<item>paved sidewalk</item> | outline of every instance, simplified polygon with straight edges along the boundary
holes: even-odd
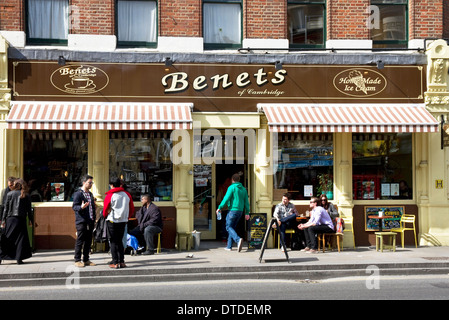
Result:
[[[372,268],[378,268],[381,274],[449,274],[449,247],[407,247],[403,249],[399,246],[395,252],[388,251],[378,252],[372,247],[345,248],[342,252],[329,251],[312,254],[296,251],[288,251],[290,264],[288,263],[284,253],[277,249],[266,249],[263,255],[263,261],[259,262],[260,250],[243,248],[241,253],[234,249],[230,252],[224,250],[224,245],[214,241],[203,241],[199,250],[183,251],[165,250],[161,253],[150,256],[124,256],[127,268],[116,270],[109,268],[110,255],[106,253],[92,253],[91,260],[98,266],[79,268],[75,268],[73,260],[74,250],[60,250],[38,251],[22,265],[18,265],[13,261],[2,261],[0,268],[0,287],[8,286],[65,284],[68,277],[76,273],[80,278],[82,283],[96,283],[158,281],[176,281],[218,279],[241,279],[250,277],[256,279],[319,279],[346,276],[366,276]]]

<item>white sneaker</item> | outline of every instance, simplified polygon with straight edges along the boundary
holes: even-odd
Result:
[[[232,249],[230,248],[225,247],[224,250],[227,251],[232,251]]]
[[[241,237],[238,243],[238,252],[241,252],[242,248],[243,240]]]

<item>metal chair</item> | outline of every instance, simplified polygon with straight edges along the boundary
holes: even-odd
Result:
[[[403,214],[400,221],[400,228],[394,228],[390,230],[393,232],[401,233],[401,238],[402,248],[404,248],[404,235],[405,231],[409,230],[414,232],[415,246],[417,249],[417,241],[415,223],[415,215],[411,215]],[[411,223],[411,228],[410,226]]]

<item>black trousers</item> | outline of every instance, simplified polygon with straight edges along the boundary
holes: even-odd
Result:
[[[75,244],[75,262],[81,261],[81,257],[83,256],[83,262],[89,261],[89,256],[91,248],[92,238],[92,234],[94,227],[94,222],[90,223],[84,223],[76,224],[77,238]]]
[[[304,229],[304,233],[306,240],[306,244],[308,248],[316,250],[318,249],[317,234],[322,233],[334,233],[335,231],[328,226],[326,225],[319,225],[315,226],[312,226],[308,228]]]
[[[113,264],[124,263],[124,250],[123,239],[126,223],[127,222],[117,223],[113,223],[107,220],[107,225],[109,233],[112,261]]]

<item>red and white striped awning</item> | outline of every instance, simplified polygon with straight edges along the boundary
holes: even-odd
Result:
[[[258,104],[259,111],[263,111],[267,117],[270,131],[275,132],[365,132],[369,133],[380,132],[438,132],[439,123],[426,109],[424,104]]]
[[[192,118],[191,114],[193,103],[135,103],[129,102],[125,103],[77,102],[70,102],[14,101],[7,119],[8,129],[64,130],[161,130],[192,129]]]

